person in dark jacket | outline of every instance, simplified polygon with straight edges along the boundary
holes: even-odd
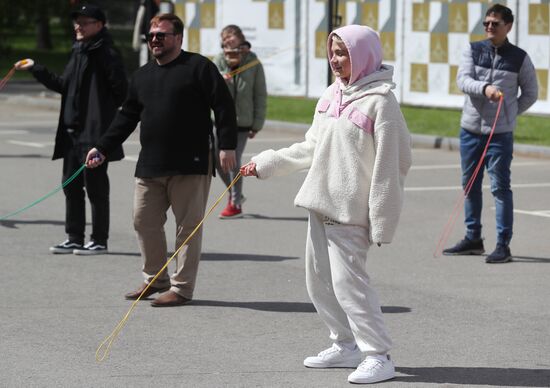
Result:
[[[105,131],[114,117],[117,109],[123,102],[127,89],[127,80],[122,60],[105,25],[106,17],[101,9],[92,5],[82,5],[71,14],[74,24],[76,39],[69,61],[61,75],[57,75],[31,59],[20,61],[15,65],[18,70],[29,70],[37,80],[50,89],[62,95],[61,107],[54,148],[53,159],[63,158],[62,182],[66,181],[84,162],[86,153]],[[108,163],[104,163],[100,168],[92,170],[87,169],[63,189],[66,199],[66,212],[65,229],[68,236],[67,240],[49,248],[52,253],[72,253],[82,255],[106,254],[109,229],[109,179],[107,173]],[[92,229],[90,241],[84,246],[86,217],[85,190],[91,203]],[[119,161],[125,156],[120,145],[109,154],[109,161]]]
[[[497,238],[495,250],[485,258],[487,263],[504,263],[510,261],[512,257],[509,245],[512,238],[513,226],[513,196],[511,188],[511,164],[513,156],[513,138],[517,115],[524,113],[536,100],[539,93],[535,68],[529,56],[525,51],[509,42],[507,36],[513,26],[514,16],[509,8],[496,3],[487,10],[483,23],[487,36],[486,40],[471,43],[465,52],[457,73],[457,84],[466,96],[461,119],[460,148],[462,171],[462,184],[464,188],[468,186],[488,141],[489,143],[484,164],[474,181],[464,202],[466,233],[464,238],[454,246],[443,250],[443,255],[475,255],[484,253],[481,222],[483,170],[485,166],[491,179],[491,189],[495,202]],[[498,104],[502,97],[502,112],[496,123],[493,136],[489,137],[495,120]]]
[[[220,73],[210,60],[200,55],[182,50],[183,22],[174,14],[162,14],[152,18],[147,38],[153,60],[136,71],[132,77],[127,98],[107,131],[88,154],[86,161],[88,168],[100,166],[135,129],[140,120],[140,151],[135,173],[136,179],[134,202],[134,224],[144,262],[143,271],[144,281],[138,289],[125,295],[126,299],[135,300],[143,293],[144,298],[156,293],[165,291],[152,302],[153,307],[182,306],[192,300],[201,252],[202,228],[184,246],[183,243],[204,217],[214,165],[213,149],[219,150],[220,166],[227,172],[236,166],[235,150],[237,142],[236,113],[231,95]],[[170,279],[165,269],[152,284],[150,284],[166,263],[167,249],[164,227],[167,218],[166,213],[170,206],[175,217],[177,228],[176,242],[177,256],[177,269]],[[215,118],[217,148],[214,145],[212,110]]]

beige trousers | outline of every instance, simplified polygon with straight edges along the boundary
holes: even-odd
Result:
[[[167,219],[167,212],[170,206],[175,217],[177,228],[175,249],[178,249],[204,217],[212,175],[182,175],[153,178],[136,178],[134,205],[134,227],[136,231],[142,256],[144,258],[143,275],[146,283],[150,283],[154,277],[167,262],[167,245],[164,227]],[[192,299],[200,259],[202,238],[202,226],[187,244],[178,253],[175,273],[169,278],[166,270],[155,280],[154,287],[167,287],[171,285],[171,290],[186,298]]]
[[[392,343],[385,326],[380,304],[376,293],[371,285],[367,270],[367,252],[370,245],[367,228],[359,226],[338,224],[330,221],[325,222],[324,216],[310,210],[306,251],[306,283],[309,295],[319,315],[330,331],[330,338],[335,342],[356,343],[361,351],[367,355],[386,354],[390,350]]]

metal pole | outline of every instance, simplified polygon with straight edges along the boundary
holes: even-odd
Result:
[[[333,4],[334,0],[328,0],[327,3],[327,22],[328,20],[327,27],[327,37],[332,31],[334,26],[333,23]],[[328,63],[327,70],[327,86],[331,85],[332,81],[332,72],[331,68],[330,63]]]

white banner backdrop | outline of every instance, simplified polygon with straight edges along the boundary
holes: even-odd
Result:
[[[519,46],[528,52],[533,62],[537,72],[537,77],[539,88],[539,99],[530,110],[531,112],[544,113],[550,113],[550,102],[548,98],[548,71],[550,64],[550,12],[548,0],[540,0],[538,1],[519,1],[519,7],[518,12],[521,16],[525,15],[517,26],[518,38]]]
[[[456,84],[456,74],[462,53],[470,41],[485,39],[482,22],[490,2],[483,0],[339,0],[338,13],[343,24],[365,24],[379,31],[384,49],[384,62],[394,66],[395,93],[400,102],[413,105],[461,108],[464,99]],[[212,57],[221,52],[219,36],[221,29],[228,24],[238,24],[265,68],[268,92],[272,95],[319,97],[328,84],[328,65],[326,53],[327,21],[327,0],[173,0],[176,13],[186,22],[184,49]],[[501,1],[513,10],[516,20],[509,36],[510,41],[527,51],[535,63],[540,89],[539,100],[529,111],[535,113],[550,113],[550,102],[548,98],[548,69],[550,62],[550,17],[549,0]]]

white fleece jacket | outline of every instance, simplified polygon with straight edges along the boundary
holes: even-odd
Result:
[[[320,213],[343,224],[358,225],[368,228],[372,243],[388,243],[392,241],[398,222],[403,202],[405,177],[411,165],[411,139],[398,103],[391,90],[394,86],[392,81],[393,71],[392,66],[381,65],[379,69],[355,81],[350,85],[345,85],[338,80],[327,88],[317,105],[312,125],[305,135],[304,141],[279,150],[267,150],[252,158],[260,179],[283,175],[309,168],[305,180],[294,201],[295,205]]]

